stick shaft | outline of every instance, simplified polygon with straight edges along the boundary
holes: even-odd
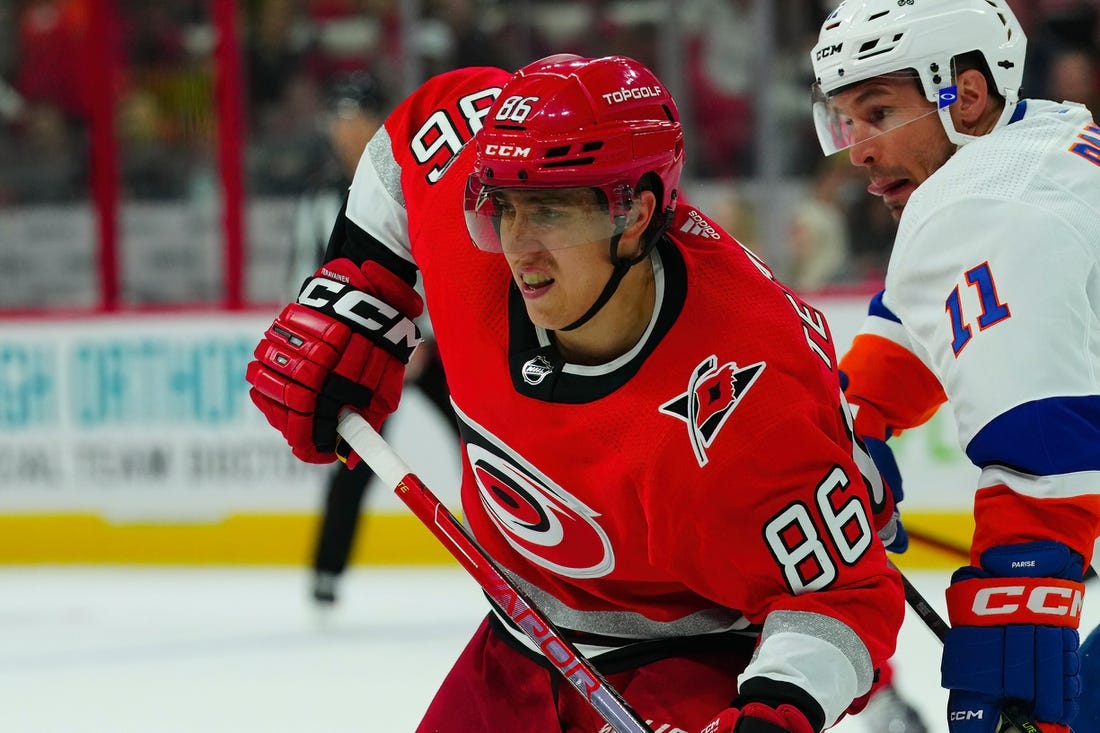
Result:
[[[558,630],[532,602],[503,573],[458,520],[409,468],[378,433],[358,414],[345,409],[341,413],[338,432],[382,480],[391,486],[400,498],[478,583],[500,610],[512,620],[558,670],[612,727],[616,733],[653,733],[648,726],[591,664]]]
[[[903,584],[906,601],[926,625],[937,637],[943,643],[946,639],[947,633],[950,629],[949,625],[927,601],[906,576],[899,571]]]

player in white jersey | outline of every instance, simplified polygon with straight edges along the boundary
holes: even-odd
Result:
[[[870,193],[881,197],[900,224],[882,293],[873,300],[867,323],[841,364],[849,378],[848,400],[857,406],[857,433],[878,441],[926,421],[946,399],[952,403],[962,447],[981,472],[974,503],[976,526],[968,566],[956,571],[946,595],[952,627],[944,648],[941,683],[949,689],[948,722],[951,733],[994,733],[1002,709],[1015,705],[1040,722],[1044,731],[1097,731],[1100,692],[1095,651],[1077,652],[1084,571],[1100,528],[1100,129],[1082,105],[1019,98],[1027,38],[1005,0],[847,0],[825,20],[812,55],[815,73],[814,119],[826,155],[846,149],[853,164],[867,170]]]

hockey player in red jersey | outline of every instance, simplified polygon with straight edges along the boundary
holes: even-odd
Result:
[[[825,153],[845,151],[900,223],[882,291],[873,301],[866,325],[843,360],[859,436],[881,440],[924,422],[949,399],[963,451],[981,471],[974,499],[975,530],[968,565],[957,570],[945,597],[952,628],[943,647],[942,685],[949,690],[947,717],[951,733],[995,733],[1004,707],[1021,707],[1048,732],[1100,732],[1100,664],[1095,656],[1077,654],[1084,576],[1100,526],[1100,127],[1082,104],[1020,98],[1027,38],[1006,0],[928,0],[905,4],[889,0],[847,0],[825,19],[812,58],[817,79],[813,111]]]
[[[675,103],[654,74],[633,59],[559,56],[533,63],[513,75],[487,68],[458,70],[428,81],[392,114],[363,155],[323,267],[269,328],[248,371],[254,401],[304,461],[332,461],[340,445],[334,428],[340,406],[352,406],[376,426],[398,405],[402,365],[415,346],[416,280],[421,277],[464,442],[462,493],[464,520],[477,541],[546,615],[588,655],[638,713],[662,733],[814,733],[833,724],[870,689],[879,666],[891,655],[903,613],[899,577],[889,568],[873,517],[890,511],[884,486],[858,441],[840,390],[831,332],[821,314],[773,279],[767,268],[678,194],[684,144]],[[447,676],[418,729],[426,733],[608,730],[598,716],[504,616],[491,612]]]

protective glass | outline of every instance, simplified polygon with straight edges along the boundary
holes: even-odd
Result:
[[[464,203],[465,220],[471,237],[478,248],[490,252],[521,251],[529,249],[559,249],[594,243],[604,243],[624,231],[632,204],[632,193],[629,185],[615,188],[609,198],[609,204],[604,202],[605,193],[593,188],[522,188],[486,186],[474,174],[468,179]]]
[[[891,87],[889,80],[916,81],[913,72],[907,71],[876,77],[840,93],[829,96],[816,83],[811,87],[813,118],[818,138],[825,156],[845,150],[855,145],[896,130],[922,118],[935,114],[957,101],[957,88],[953,86],[938,89],[938,104],[932,105],[923,96],[907,95],[903,101],[896,88]]]

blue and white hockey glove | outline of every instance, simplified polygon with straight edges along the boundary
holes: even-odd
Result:
[[[981,554],[979,567],[964,567],[955,572],[947,592],[947,609],[953,627],[946,637],[941,668],[942,685],[949,690],[948,719],[950,733],[996,733],[1002,707],[1016,705],[1041,724],[1044,733],[1067,733],[1078,708],[1077,699],[1081,690],[1078,653],[1078,632],[1083,594],[1083,558],[1063,544],[1050,540],[990,548]]]

